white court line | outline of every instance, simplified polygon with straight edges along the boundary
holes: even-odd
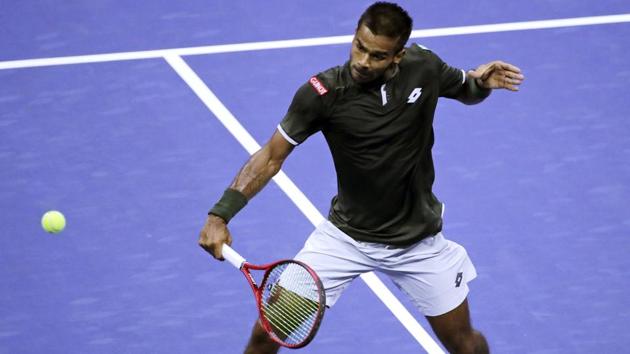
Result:
[[[167,49],[74,56],[45,58],[6,61],[0,62],[0,70],[48,66],[134,60],[158,58],[168,56],[185,56],[275,49],[330,45],[351,43],[352,35],[258,42]],[[529,30],[621,23],[630,22],[630,14],[612,15],[559,19],[492,24],[417,30],[412,31],[411,38],[421,38],[445,36]]]
[[[201,79],[183,59],[176,55],[166,55],[165,59],[178,74],[191,88],[207,107],[232,134],[251,155],[261,147]],[[374,273],[370,272],[362,275],[361,277],[369,287],[389,309],[419,343],[431,354],[445,354],[441,348]],[[323,216],[309,200],[284,172],[280,171],[274,178],[274,182],[280,187],[315,227],[324,220]]]

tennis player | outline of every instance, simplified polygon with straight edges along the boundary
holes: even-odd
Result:
[[[338,180],[338,193],[332,200],[328,219],[315,228],[296,258],[309,264],[320,276],[325,288],[327,305],[333,306],[352,280],[362,273],[377,270],[389,276],[427,318],[440,341],[451,353],[488,353],[488,345],[483,335],[471,326],[467,297],[469,281],[476,277],[476,271],[464,248],[441,234],[443,205],[432,192],[434,169],[431,150],[435,139],[432,126],[438,97],[455,99],[465,104],[476,104],[488,97],[493,89],[517,91],[524,77],[518,67],[496,60],[466,72],[448,65],[429,49],[416,44],[405,47],[412,28],[412,20],[404,9],[393,3],[377,2],[369,7],[359,19],[348,62],[312,76],[298,89],[286,115],[269,141],[249,159],[221,198],[212,209],[200,235],[199,245],[218,259],[222,259],[221,246],[232,241],[226,224],[276,174],[291,151],[313,134],[322,132],[332,153]],[[245,353],[275,353],[279,348],[256,323]]]

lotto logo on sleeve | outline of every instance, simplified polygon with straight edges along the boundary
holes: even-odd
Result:
[[[317,77],[314,76],[309,79],[309,82],[312,87],[313,87],[320,96],[325,94],[329,91],[328,90],[317,78]]]

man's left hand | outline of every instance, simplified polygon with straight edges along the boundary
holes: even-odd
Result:
[[[495,61],[481,65],[476,69],[468,72],[468,75],[472,78],[476,79],[476,83],[481,87],[488,89],[504,88],[513,91],[518,91],[520,85],[524,79],[520,69],[513,65],[500,61]]]

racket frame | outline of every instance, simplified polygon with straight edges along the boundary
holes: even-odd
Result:
[[[254,294],[259,314],[259,320],[262,326],[273,341],[285,347],[295,349],[303,347],[307,345],[311,342],[318,330],[324,315],[325,307],[325,295],[322,283],[315,271],[306,264],[297,260],[287,259],[261,265],[255,265],[248,262],[228,245],[224,244],[222,250],[224,258],[244,274]],[[267,320],[264,315],[262,303],[262,294],[267,282],[269,276],[274,267],[287,263],[292,263],[297,264],[304,268],[315,279],[318,289],[319,301],[319,305],[315,322],[308,336],[302,342],[295,344],[286,343],[278,338],[274,333],[269,322]],[[265,271],[259,286],[249,270]]]

